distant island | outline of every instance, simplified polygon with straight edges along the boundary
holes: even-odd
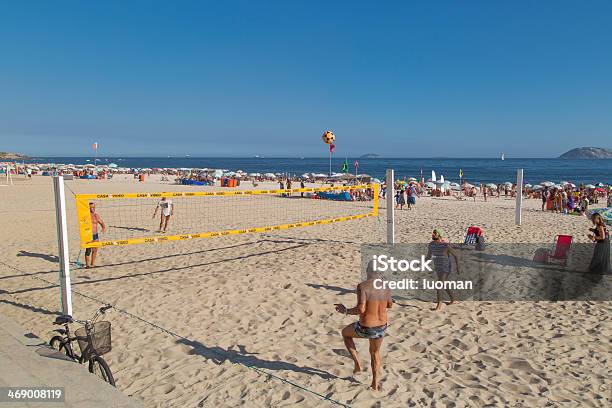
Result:
[[[0,160],[26,160],[30,159],[29,157],[21,154],[8,152],[0,152]]]
[[[363,159],[373,159],[380,158],[380,155],[372,153],[370,153],[362,155],[358,158]]]
[[[601,148],[595,147],[582,147],[580,148],[576,148],[568,151],[559,156],[560,159],[612,159],[612,149]]]

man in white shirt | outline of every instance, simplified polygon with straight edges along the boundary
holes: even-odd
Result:
[[[162,197],[162,198],[158,203],[152,218],[155,219],[156,215],[159,208],[161,216],[160,221],[159,232],[164,233],[166,232],[167,226],[170,218],[174,212],[174,203],[170,200],[166,199],[166,197]]]

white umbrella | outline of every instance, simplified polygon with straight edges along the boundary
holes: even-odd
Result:
[[[111,163],[107,166],[110,168],[117,168],[118,166],[118,165],[114,163]]]
[[[272,173],[266,173],[263,175],[267,178],[276,178],[276,175]]]
[[[549,181],[545,181],[541,183],[540,184],[540,185],[546,187],[550,187],[554,185],[555,184]]]
[[[596,187],[595,185],[589,184],[585,186],[585,188],[590,189],[595,189]]]
[[[434,189],[432,188],[436,188],[436,184],[435,184],[432,182],[428,182],[424,185],[426,185],[426,187]]]
[[[375,178],[374,177],[371,181],[371,182],[376,183],[381,183],[381,181],[379,179]]]
[[[487,187],[491,189],[497,189],[497,185],[493,183],[489,183],[485,185],[487,186]]]
[[[504,185],[508,186],[512,186],[514,184],[510,182],[505,182]]]
[[[525,188],[529,188],[534,187],[530,184],[525,184],[524,186]]]
[[[543,186],[539,185],[536,185],[531,188],[534,190],[538,190],[543,189]]]

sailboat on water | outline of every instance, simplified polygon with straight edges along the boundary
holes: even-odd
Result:
[[[501,158],[502,161],[505,160],[505,156],[503,152],[502,151]]]

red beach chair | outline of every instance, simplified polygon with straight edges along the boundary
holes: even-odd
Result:
[[[558,262],[563,265],[566,266],[573,239],[573,237],[569,235],[557,235],[556,239],[556,243],[554,253],[548,253],[548,262]]]
[[[476,245],[477,241],[478,241],[479,237],[481,237],[483,232],[481,228],[479,227],[474,226],[470,226],[467,230],[464,240],[464,244],[467,245]]]

